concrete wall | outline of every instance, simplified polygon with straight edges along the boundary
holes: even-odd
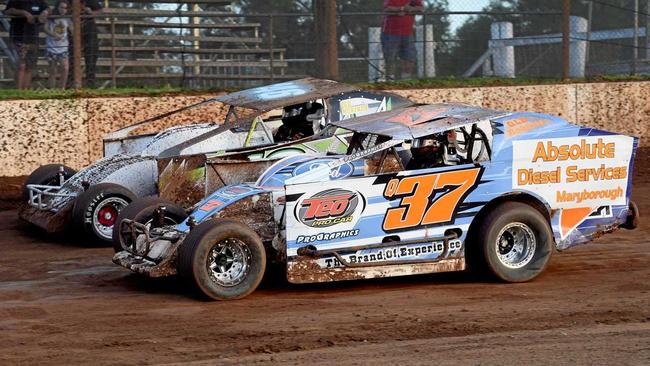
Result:
[[[135,98],[102,98],[63,100],[29,100],[0,102],[0,163],[0,176],[15,176],[26,175],[41,164],[52,162],[60,162],[75,168],[81,168],[100,158],[102,153],[102,136],[106,133],[156,115],[194,103],[215,95],[203,96]],[[393,91],[421,103],[444,102],[461,102],[510,111],[533,111],[559,115],[574,123],[641,137],[641,145],[650,146],[647,136],[650,125],[650,82],[627,82],[505,87],[407,90]],[[148,129],[157,131],[174,125],[190,123],[194,121],[219,121],[225,116],[226,110],[223,105],[213,104],[159,121]],[[150,132],[145,129],[139,132]]]

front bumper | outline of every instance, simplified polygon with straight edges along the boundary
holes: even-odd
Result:
[[[21,206],[19,210],[19,218],[44,230],[49,233],[55,233],[64,231],[70,222],[72,209],[75,202],[71,202],[56,212],[37,208],[26,203]]]
[[[39,185],[31,184],[26,186],[27,190],[29,194],[27,202],[23,203],[19,210],[19,218],[27,222],[43,229],[49,233],[53,233],[60,232],[66,229],[70,221],[72,211],[77,194],[75,193],[62,193],[63,182],[59,186],[51,185]]]
[[[135,255],[127,251],[122,251],[115,254],[113,258],[113,262],[132,271],[152,278],[163,277],[174,275],[177,273],[175,262],[175,259],[161,263],[157,263],[147,258]]]
[[[113,258],[113,262],[119,265],[138,273],[151,277],[162,277],[177,274],[176,265],[178,248],[182,243],[184,237],[183,233],[174,230],[173,227],[159,228],[151,230],[145,225],[126,219],[120,223],[120,241],[123,251],[117,252]]]

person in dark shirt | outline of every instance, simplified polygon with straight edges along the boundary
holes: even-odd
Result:
[[[48,15],[48,7],[44,0],[9,0],[6,4],[5,15],[12,16],[10,27],[10,37],[16,49],[18,57],[18,69],[16,75],[16,83],[18,89],[31,89],[32,73],[38,61],[39,32],[41,24],[45,23]]]
[[[85,62],[85,75],[86,77],[85,86],[93,89],[96,85],[96,66],[98,58],[99,49],[99,45],[97,25],[94,17],[101,13],[102,7],[98,0],[81,0],[81,12],[82,16],[81,23],[81,36],[82,52]],[[70,56],[70,68],[74,70],[74,63],[72,45],[71,43]],[[73,72],[70,76],[69,84],[72,85]]]

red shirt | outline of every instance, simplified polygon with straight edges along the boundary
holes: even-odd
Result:
[[[414,15],[407,14],[403,16],[397,15],[385,15],[382,30],[384,34],[407,36],[412,35],[415,19]],[[423,6],[423,0],[384,0],[384,8],[389,7],[400,7],[409,5],[414,6]]]

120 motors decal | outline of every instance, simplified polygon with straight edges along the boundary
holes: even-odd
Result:
[[[362,213],[366,205],[365,199],[360,193],[343,189],[329,189],[315,194],[298,202],[294,214],[297,220],[309,227],[328,227],[343,223],[353,222],[355,214],[358,216]]]

